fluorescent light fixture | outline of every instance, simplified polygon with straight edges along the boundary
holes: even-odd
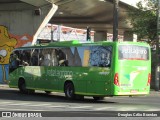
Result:
[[[101,2],[107,2],[104,0],[98,0]]]

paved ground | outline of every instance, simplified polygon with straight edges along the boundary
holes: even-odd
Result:
[[[150,94],[151,95],[160,95],[160,90],[158,91],[153,90],[155,89],[151,89]],[[8,88],[10,87],[6,84],[0,84],[0,88]]]
[[[48,95],[43,91],[38,91],[37,90],[35,94],[21,94],[18,89],[9,88],[8,85],[1,85],[0,88],[0,112],[7,111],[17,111],[22,112],[26,111],[37,112],[48,112],[60,112],[56,114],[54,113],[50,113],[53,115],[58,116],[65,117],[68,115],[75,115],[79,118],[81,114],[83,116],[81,117],[88,116],[93,116],[97,115],[101,116],[102,115],[107,114],[111,115],[112,113],[117,115],[116,111],[117,112],[120,112],[119,113],[131,111],[135,112],[139,111],[152,112],[160,111],[160,90],[159,92],[152,90],[151,91],[149,95],[145,96],[135,96],[131,97],[125,96],[119,97],[121,96],[115,97],[106,97],[105,100],[101,101],[94,101],[93,98],[87,97],[86,96],[84,100],[67,100],[63,94],[55,93],[50,94],[52,95]],[[69,120],[71,119],[67,119],[65,120]],[[106,113],[103,112],[108,112]],[[93,119],[96,120],[98,119]]]

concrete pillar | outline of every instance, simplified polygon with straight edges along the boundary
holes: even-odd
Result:
[[[107,39],[107,32],[105,31],[96,31],[94,35],[94,42],[101,41],[106,41]]]
[[[137,35],[132,33],[133,32],[128,31],[124,31],[124,40],[122,41],[130,41],[137,42]]]
[[[52,5],[52,6],[45,16],[46,17],[42,19],[44,20],[41,21],[40,27],[39,25],[38,29],[35,34],[33,38],[32,45],[34,45],[36,43],[38,36],[40,33],[44,28],[51,18],[55,13],[57,11],[58,7],[57,5],[53,4]],[[45,11],[45,10],[44,9],[44,11]],[[42,23],[42,21],[43,21],[43,22]]]

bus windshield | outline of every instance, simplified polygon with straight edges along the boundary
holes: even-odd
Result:
[[[130,45],[120,45],[118,49],[119,56],[118,54],[119,58],[119,60],[149,60],[149,48],[147,47],[142,46]]]

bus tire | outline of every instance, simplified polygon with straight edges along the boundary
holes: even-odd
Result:
[[[64,89],[65,95],[67,99],[75,99],[75,92],[73,83],[69,82],[70,83],[66,83]]]
[[[94,97],[93,96],[94,100],[99,101],[100,100],[104,100],[104,97]]]
[[[22,93],[26,94],[28,92],[26,88],[26,84],[24,79],[20,79],[18,83],[18,87],[21,93]]]

